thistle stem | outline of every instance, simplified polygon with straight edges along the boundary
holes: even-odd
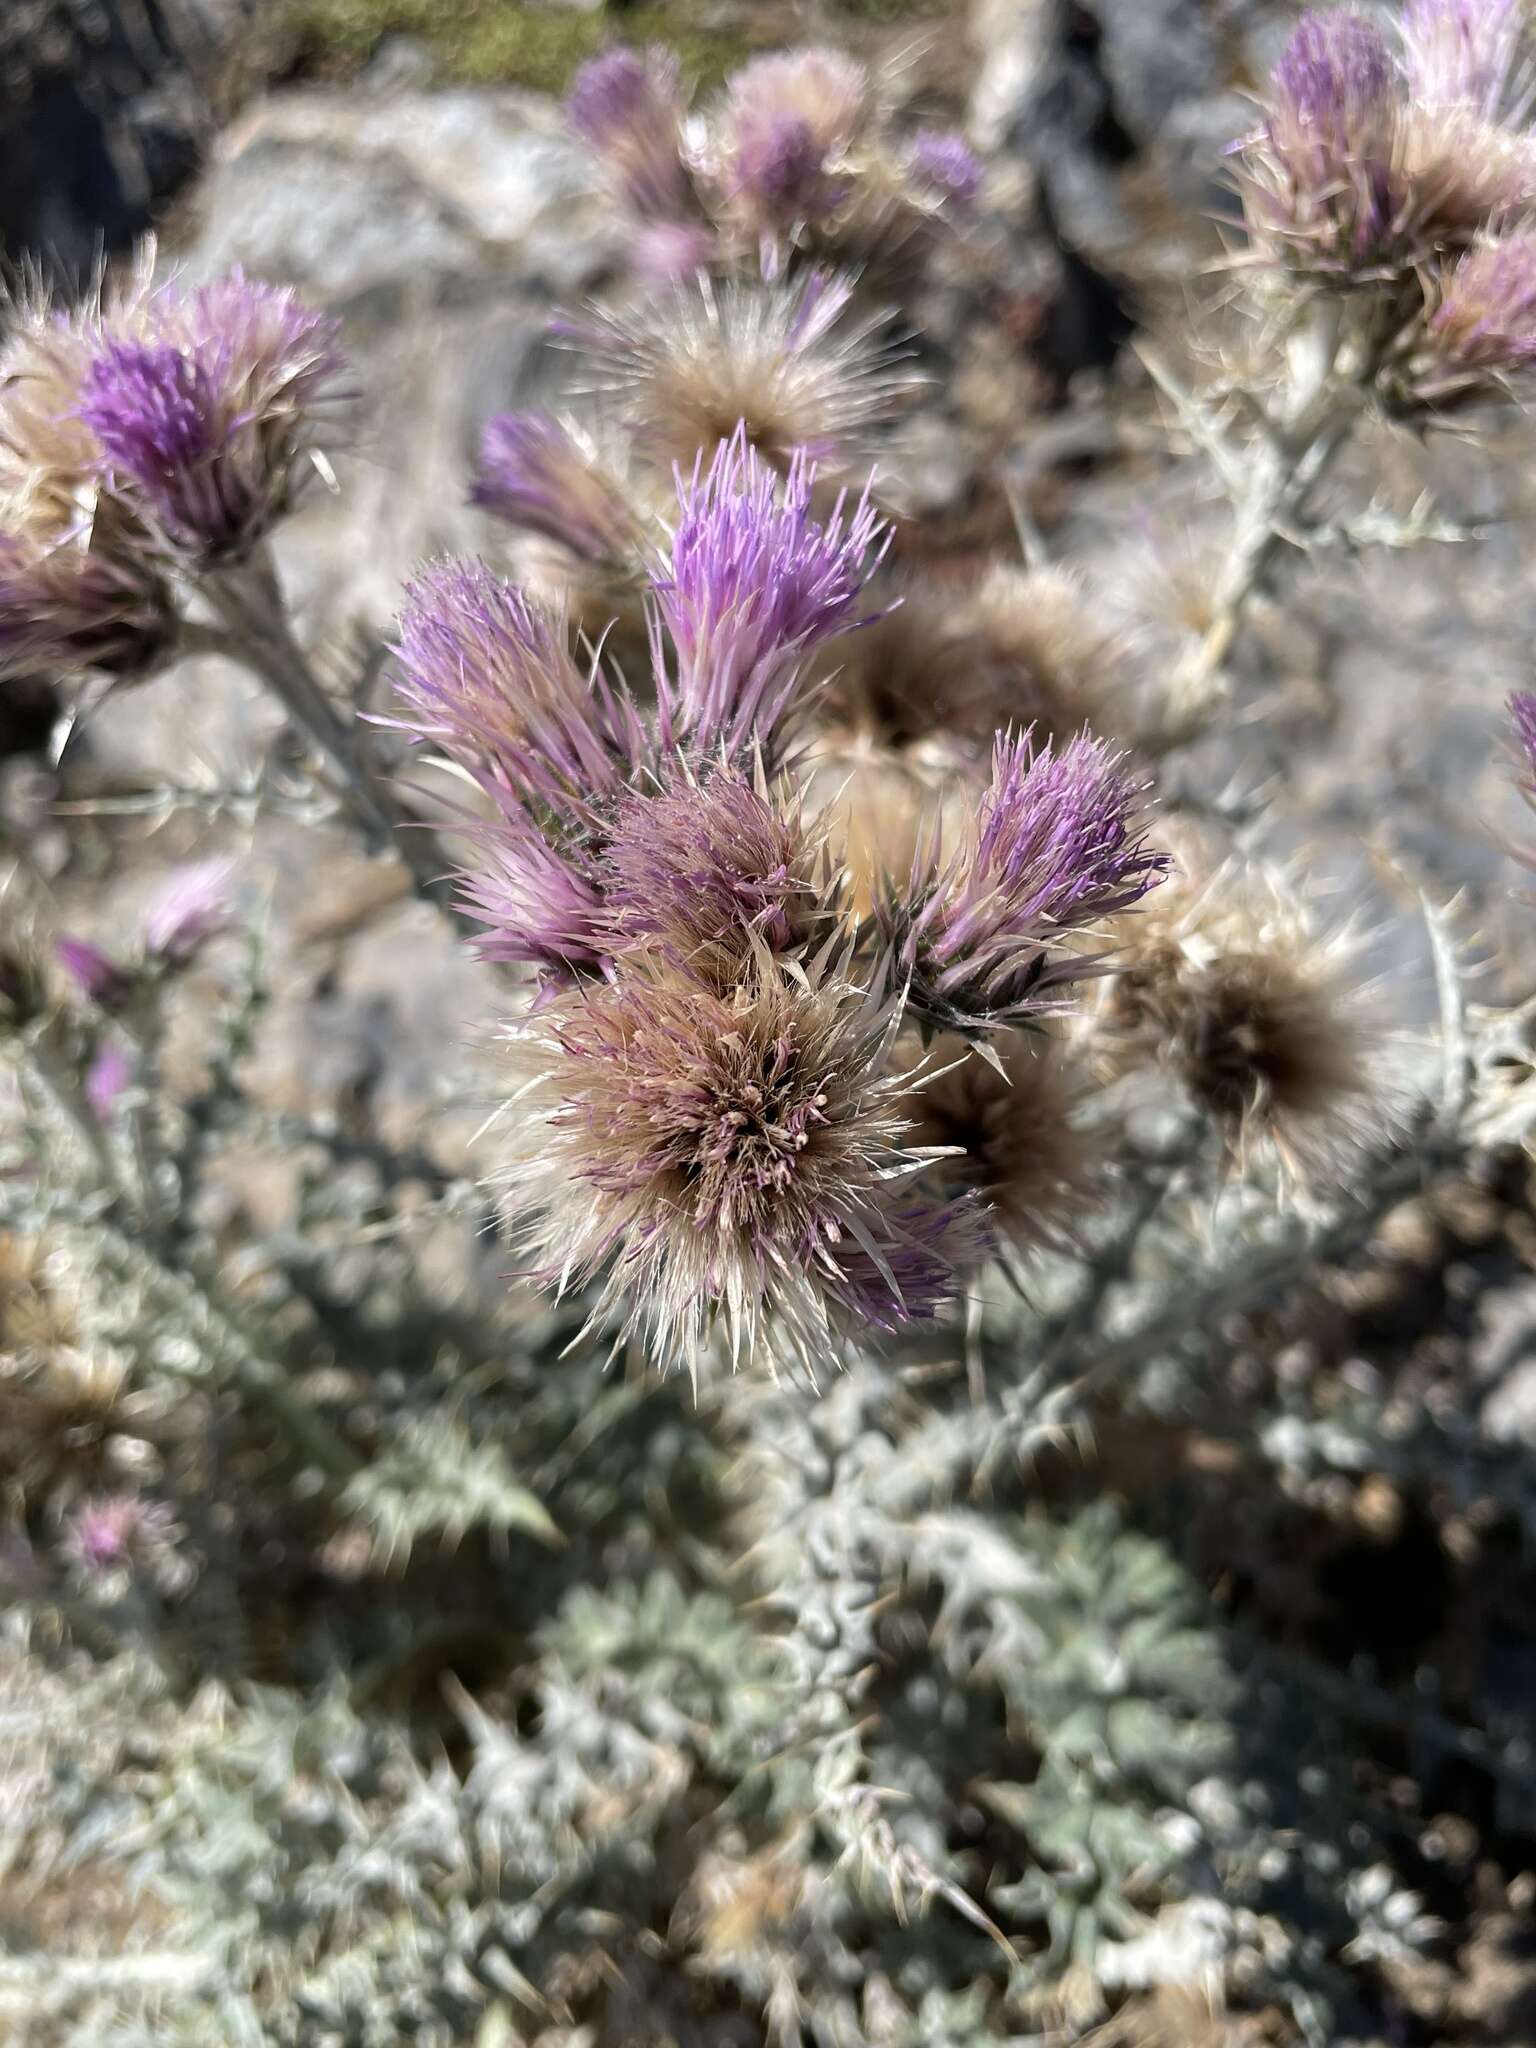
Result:
[[[200,587],[220,619],[222,652],[256,673],[340,779],[348,806],[363,830],[370,851],[392,846],[409,870],[416,895],[447,917],[461,934],[471,930],[454,901],[448,877],[449,864],[433,832],[396,801],[367,763],[352,730],[319,684],[291,626],[270,556],[262,551],[241,567],[223,569],[209,576]]]

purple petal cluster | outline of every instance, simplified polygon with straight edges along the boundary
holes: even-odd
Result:
[[[133,976],[94,943],[65,934],[55,942],[55,957],[69,978],[87,999],[101,1008],[113,1009],[121,1006],[132,990]]]
[[[1527,368],[1536,362],[1536,232],[1524,232],[1477,244],[1457,261],[1446,275],[1440,304],[1429,322],[1428,335],[1431,362],[1422,379],[1422,395],[1431,398],[1444,395],[1459,385]]]
[[[1057,1005],[1060,989],[1092,972],[1093,962],[1062,944],[1132,907],[1162,878],[1169,862],[1147,845],[1139,824],[1143,786],[1122,771],[1110,748],[1085,734],[1062,750],[1033,751],[1028,736],[999,735],[977,825],[947,864],[933,845],[920,854],[904,894],[890,888],[878,914],[882,928],[911,977],[911,1005],[929,1026],[973,1033],[1028,1021]]]
[[[101,447],[104,479],[137,510],[158,539],[178,555],[205,562],[237,559],[258,542],[290,503],[300,482],[302,461],[313,444],[318,407],[340,369],[333,322],[307,308],[289,291],[247,281],[239,274],[185,294],[169,289],[150,302],[138,333],[104,336],[84,378],[77,415]]]
[[[636,538],[632,515],[614,480],[605,475],[591,452],[560,422],[542,413],[520,412],[494,416],[483,430],[478,467],[471,492],[472,502],[513,525],[549,538],[585,560],[601,563],[621,559],[633,550]]]
[[[712,979],[717,968],[732,981],[753,940],[779,956],[826,935],[836,918],[822,864],[795,807],[737,773],[721,769],[698,782],[680,778],[653,796],[634,794],[620,807],[602,864],[612,947],[662,946],[679,962]]]
[[[910,154],[911,167],[916,176],[956,210],[967,210],[973,207],[980,193],[984,176],[982,164],[962,135],[955,131],[930,129],[921,131],[913,138]]]
[[[1326,271],[1359,271],[1390,256],[1401,227],[1402,204],[1393,176],[1396,123],[1402,100],[1401,82],[1387,41],[1376,25],[1354,11],[1334,10],[1303,15],[1273,74],[1266,130],[1248,149],[1246,201],[1255,229],[1278,242],[1289,261]]]
[[[693,208],[692,186],[682,153],[683,102],[679,61],[670,53],[655,47],[642,52],[619,47],[587,62],[576,74],[567,102],[567,117],[574,133],[595,151],[630,209],[641,219],[685,219]]]
[[[1407,77],[1413,100],[1428,107],[1468,106],[1492,122],[1505,111],[1520,48],[1524,23],[1524,0],[1406,0],[1401,27]]]
[[[477,850],[475,858],[459,875],[460,898],[468,915],[486,927],[477,947],[483,959],[537,968],[548,987],[560,987],[579,974],[601,970],[609,949],[601,890],[581,844],[538,824],[516,800],[506,795],[496,803],[491,817],[468,828]]]
[[[657,614],[676,652],[676,674],[670,678],[658,643],[657,667],[663,741],[709,755],[740,756],[757,742],[771,749],[795,697],[804,655],[857,621],[862,593],[888,541],[888,528],[865,493],[852,508],[842,493],[825,520],[812,513],[816,468],[798,455],[783,479],[762,463],[741,429],[719,447],[707,471],[698,468],[680,490],[681,512],[668,559],[653,585]]]
[[[808,120],[789,112],[744,127],[739,134],[731,169],[733,196],[744,201],[757,226],[785,236],[800,225],[816,225],[834,216],[845,205],[852,190],[852,180],[829,167],[826,147]]]
[[[572,655],[568,627],[561,612],[541,605],[473,559],[444,560],[409,584],[398,633],[403,728],[453,759],[487,789],[566,816],[589,818],[595,802],[616,792],[647,756],[647,742],[631,705],[610,687],[597,663],[584,671]]]

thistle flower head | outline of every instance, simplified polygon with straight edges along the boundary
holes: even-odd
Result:
[[[1492,122],[1507,111],[1523,34],[1523,0],[1407,0],[1400,28],[1409,87],[1414,101],[1426,106],[1467,105]]]
[[[1244,151],[1245,201],[1253,230],[1296,268],[1345,275],[1367,271],[1401,253],[1396,246],[1402,226],[1400,197],[1393,180],[1397,116],[1403,101],[1401,81],[1386,39],[1374,23],[1347,9],[1307,12],[1296,28],[1273,75],[1266,128]]]
[[[89,526],[42,541],[24,532],[0,533],[0,680],[50,679],[86,669],[121,678],[141,676],[156,666],[174,638],[175,614],[168,590],[143,557],[94,546]]]
[[[1222,867],[1205,872],[1192,864],[1135,922],[1113,977],[1104,983],[1094,1040],[1110,1071],[1160,1063],[1175,1075],[1193,1102],[1220,1127],[1236,1160],[1267,1151],[1296,1179],[1329,1178],[1395,1127],[1395,1108],[1384,1086],[1378,1032],[1353,970],[1359,943],[1353,931],[1324,929],[1296,876],[1273,868],[1240,876]]]
[[[685,110],[679,63],[674,55],[656,46],[641,52],[619,47],[592,59],[577,71],[565,108],[572,130],[593,150],[628,208],[640,218],[668,220],[685,217],[693,205],[692,184],[683,158],[682,133]]]
[[[639,538],[634,514],[619,478],[590,440],[575,427],[544,414],[525,412],[495,415],[484,428],[471,502],[514,525],[549,538],[584,560],[596,563],[621,561],[634,551]]]
[[[695,282],[616,310],[597,311],[573,338],[590,362],[593,387],[621,416],[651,460],[689,469],[745,424],[746,437],[766,460],[782,470],[801,452],[842,479],[868,463],[872,432],[892,414],[911,378],[900,371],[889,347],[877,339],[880,321],[850,316],[851,281],[818,269],[793,284]]]
[[[477,948],[483,959],[538,968],[547,989],[557,988],[581,973],[599,970],[608,948],[601,895],[587,852],[573,835],[548,831],[535,822],[515,796],[503,792],[489,817],[470,828],[476,855],[458,877],[461,901],[469,917],[486,927]]]
[[[631,706],[610,688],[595,662],[587,673],[573,659],[564,614],[502,581],[482,561],[447,560],[425,571],[408,586],[398,630],[400,724],[416,738],[443,751],[485,787],[567,815],[586,816],[594,801],[615,791],[645,752],[643,735]]]
[[[910,1003],[926,1025],[971,1034],[1027,1021],[1058,1005],[1062,987],[1094,971],[1096,963],[1064,944],[1133,906],[1161,879],[1168,861],[1146,843],[1138,824],[1142,786],[1122,771],[1109,747],[1085,734],[1062,750],[1033,751],[1028,736],[999,735],[990,783],[975,821],[948,863],[934,837],[919,854],[905,888],[889,887],[877,912],[883,929],[911,973]]]
[[[913,137],[908,156],[909,169],[919,184],[933,194],[940,203],[966,213],[974,206],[980,194],[984,177],[982,164],[963,136],[956,131],[925,129]]]
[[[848,175],[829,169],[827,149],[808,120],[796,114],[779,113],[744,128],[737,135],[731,170],[733,198],[759,231],[785,236],[803,224],[815,225],[837,215],[854,189]]]
[[[784,975],[763,948],[728,994],[705,989],[658,954],[637,954],[617,964],[611,984],[590,986],[514,1032],[507,1045],[515,1089],[505,1119],[507,1162],[500,1178],[507,1228],[547,1275],[575,1285],[607,1274],[596,1314],[621,1317],[620,1341],[643,1332],[658,1363],[697,1370],[718,1327],[735,1362],[751,1359],[761,1345],[807,1372],[838,1352],[841,1332],[857,1316],[889,1328],[935,1311],[933,1268],[946,1224],[892,1193],[921,1163],[902,1147],[901,1082],[884,1071],[897,1010],[889,996],[853,986],[840,964],[821,963],[799,981]]]
[[[239,272],[186,294],[168,288],[146,306],[140,332],[104,334],[81,384],[78,417],[100,446],[104,476],[173,552],[203,561],[237,559],[251,548],[290,505],[302,478],[303,460],[315,443],[319,406],[340,368],[334,322],[304,307],[292,292],[247,281]]]
[[[871,78],[863,65],[848,55],[833,48],[810,46],[754,59],[739,69],[727,83],[725,119],[738,149],[755,136],[787,121],[802,124],[825,159],[847,150],[860,134],[872,111]]]
[[[704,471],[699,465],[680,489],[681,511],[671,548],[654,584],[657,610],[677,655],[675,679],[657,658],[663,735],[669,744],[687,744],[701,755],[738,756],[757,739],[770,748],[795,696],[804,655],[854,622],[863,590],[889,534],[866,494],[850,509],[841,495],[825,520],[811,513],[816,469],[798,456],[782,480],[758,457],[740,428]]]
[[[778,956],[807,950],[832,934],[839,913],[822,835],[807,826],[798,801],[759,778],[721,767],[694,779],[681,776],[655,796],[632,795],[619,807],[602,862],[607,924],[615,947],[656,946],[704,979],[729,988],[759,948]]]
[[[153,892],[141,916],[140,936],[144,952],[150,959],[172,964],[186,963],[208,939],[227,927],[232,915],[235,866],[231,860],[216,858],[176,868]]]
[[[102,1008],[111,1009],[121,1006],[133,987],[133,976],[101,948],[86,940],[65,934],[55,941],[54,952],[56,960],[74,985],[89,1001]]]
[[[1427,361],[1420,376],[1420,395],[1430,399],[1482,386],[1536,363],[1536,233],[1524,232],[1481,242],[1461,256],[1446,273],[1440,303],[1427,325]]]
[[[1085,1221],[1104,1201],[1102,1148],[1076,1122],[1088,1086],[1060,1040],[1008,1032],[991,1042],[987,1058],[958,1038],[940,1036],[931,1047],[931,1072],[920,1078],[912,1103],[915,1139],[944,1153],[933,1169],[933,1177],[975,1192],[984,1201],[988,1222],[1003,1246],[1020,1254],[1079,1243]]]

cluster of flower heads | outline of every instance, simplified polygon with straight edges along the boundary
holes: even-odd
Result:
[[[508,1031],[500,1193],[507,1227],[548,1283],[601,1282],[596,1313],[660,1361],[697,1367],[718,1341],[739,1360],[759,1352],[811,1372],[852,1336],[894,1332],[940,1313],[989,1251],[1046,1235],[1040,1216],[1075,1176],[1042,1137],[1036,1171],[1029,1133],[1071,1114],[1071,1083],[1023,1037],[1060,1007],[1064,989],[1101,969],[1094,933],[1153,888],[1166,864],[1141,835],[1141,787],[1106,744],[1084,733],[1055,748],[1004,732],[953,845],[935,822],[905,872],[885,872],[878,906],[860,916],[836,809],[818,801],[808,756],[827,648],[869,630],[886,527],[867,496],[824,498],[803,454],[781,475],[738,430],[680,480],[673,524],[648,576],[650,679],[643,706],[595,654],[576,655],[564,613],[469,561],[436,566],[413,586],[399,632],[401,724],[479,786],[462,889],[492,958],[532,965],[540,983],[529,1013]],[[923,1135],[946,1115],[976,1132],[977,1156]],[[988,1070],[944,1094],[947,1074],[973,1061]],[[1006,1201],[986,1159],[1015,1164]]]
[[[142,277],[90,311],[68,313],[39,305],[18,307],[0,356],[0,679],[46,678],[88,669],[128,678],[153,669],[174,642],[179,610],[177,578],[246,558],[290,505],[322,443],[326,409],[341,370],[333,322],[303,306],[291,292],[253,282],[236,273],[200,287],[150,289]]]
[[[1346,8],[1308,12],[1297,26],[1270,83],[1264,125],[1238,151],[1236,166],[1256,258],[1288,278],[1352,295],[1364,314],[1364,366],[1401,406],[1437,406],[1488,393],[1536,360],[1536,139],[1529,122],[1529,73],[1524,0],[1407,0],[1394,40],[1375,19]]]
[[[858,259],[887,258],[915,235],[973,208],[981,191],[982,168],[960,134],[926,129],[904,138],[895,135],[879,81],[853,57],[835,49],[811,47],[756,58],[734,73],[715,100],[690,116],[676,59],[661,49],[609,51],[582,68],[567,103],[571,126],[598,159],[632,226],[635,268],[656,282],[751,258],[773,273],[797,249]]]

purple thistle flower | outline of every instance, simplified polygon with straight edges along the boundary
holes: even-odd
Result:
[[[1431,364],[1420,380],[1419,395],[1429,400],[1536,363],[1536,233],[1525,232],[1477,244],[1452,266],[1445,278],[1441,302],[1427,326]]]
[[[1248,204],[1255,228],[1276,238],[1289,261],[1334,272],[1365,268],[1392,254],[1403,212],[1393,177],[1395,125],[1402,102],[1400,82],[1388,44],[1378,27],[1354,12],[1337,10],[1306,13],[1297,25],[1273,74],[1268,122],[1262,136],[1247,147]]]
[[[493,962],[534,966],[550,988],[559,988],[580,974],[601,968],[608,944],[602,894],[576,847],[562,849],[535,823],[515,797],[501,796],[494,817],[468,827],[477,847],[476,859],[457,876],[465,913],[487,928],[476,946],[481,957]]]
[[[236,866],[228,859],[218,858],[179,867],[156,889],[145,908],[141,922],[141,938],[146,956],[175,966],[189,961],[205,942],[228,925],[232,912],[232,886]]]
[[[105,1124],[110,1121],[120,1100],[133,1081],[135,1068],[132,1058],[122,1046],[110,1041],[100,1045],[91,1060],[84,1079],[83,1090],[87,1103],[98,1122]]]
[[[552,539],[586,560],[602,563],[624,558],[637,544],[633,517],[613,478],[605,474],[595,454],[557,420],[537,412],[497,414],[484,428],[471,502],[512,524]]]
[[[52,679],[84,669],[122,677],[139,676],[154,667],[171,642],[175,616],[169,595],[156,573],[144,562],[91,548],[85,535],[67,536],[45,546],[0,533],[0,680]]]
[[[300,480],[300,461],[313,443],[316,407],[339,369],[334,322],[304,307],[291,292],[246,281],[239,273],[186,295],[167,290],[149,304],[143,336],[104,339],[85,376],[77,415],[100,444],[109,481],[126,495],[165,545],[196,560],[227,560],[246,553],[290,505]]]
[[[771,749],[798,687],[800,662],[813,647],[855,624],[862,591],[888,544],[889,530],[865,492],[850,514],[842,493],[825,522],[811,515],[816,468],[798,454],[783,479],[762,462],[741,428],[719,447],[706,473],[699,464],[680,490],[681,512],[669,556],[653,584],[657,617],[669,633],[677,658],[677,677],[669,677],[659,635],[654,636],[662,741],[669,746],[689,745],[701,756],[739,756],[756,742]]]
[[[118,1008],[133,990],[133,976],[100,948],[85,940],[65,934],[55,942],[55,956],[64,970],[86,998],[102,1009]]]
[[[539,605],[475,559],[460,559],[431,567],[408,586],[399,628],[401,727],[442,750],[491,792],[502,792],[570,818],[590,819],[595,804],[627,782],[649,755],[647,738],[631,703],[609,685],[595,659],[587,675],[574,662],[563,615]]]
[[[807,833],[799,808],[734,772],[722,768],[698,783],[682,779],[655,796],[632,795],[619,810],[601,863],[609,926],[615,946],[660,945],[682,966],[691,966],[705,978],[734,983],[755,942],[780,955],[826,938],[836,921],[837,905],[821,843]]]
[[[924,129],[913,138],[909,161],[915,174],[957,210],[968,211],[973,207],[980,193],[984,175],[982,164],[963,136],[956,131]]]
[[[833,217],[845,204],[852,190],[852,180],[829,169],[825,142],[805,118],[787,112],[740,128],[731,167],[732,195],[743,202],[758,227],[783,235],[801,224],[817,225]]]
[[[1467,105],[1492,122],[1504,114],[1523,32],[1523,0],[1408,0],[1400,27],[1411,96],[1418,104],[1431,107]]]
[[[642,219],[674,220],[694,211],[694,195],[682,153],[683,101],[679,60],[664,49],[653,47],[642,53],[619,47],[588,61],[576,74],[565,107],[573,133],[591,147],[617,185],[629,208]]]
[[[897,957],[911,974],[910,1004],[927,1026],[972,1033],[1027,1021],[1059,1006],[1058,990],[1094,971],[1096,963],[1079,952],[1056,950],[1062,942],[1135,905],[1162,878],[1169,861],[1149,847],[1137,828],[1142,786],[1122,772],[1107,745],[1084,734],[1061,751],[1033,752],[1028,735],[998,735],[991,782],[978,819],[952,860],[942,862],[936,836],[919,853],[904,894],[888,885],[876,916]]]

